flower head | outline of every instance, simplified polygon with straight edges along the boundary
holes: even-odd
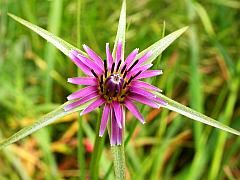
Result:
[[[139,102],[154,108],[158,108],[162,105],[166,105],[166,102],[154,95],[153,91],[161,91],[158,88],[141,80],[141,79],[148,78],[162,74],[162,70],[148,70],[153,65],[146,63],[153,53],[150,51],[146,52],[143,56],[138,59],[136,59],[138,52],[138,48],[132,51],[124,61],[122,58],[122,43],[118,41],[115,57],[112,56],[108,42],[106,45],[106,60],[104,60],[85,44],[83,47],[87,54],[86,56],[74,50],[70,52],[69,56],[74,63],[86,74],[86,77],[79,77],[69,78],[68,82],[75,84],[87,86],[68,96],[68,100],[76,100],[63,108],[67,111],[77,107],[87,102],[92,101],[80,114],[83,115],[92,111],[98,107],[103,106],[103,111],[101,120],[99,136],[103,136],[105,130],[109,120],[111,125],[110,140],[111,145],[119,145],[122,143],[123,133],[123,129],[125,125],[125,107],[142,123],[146,122],[134,103],[135,102]]]

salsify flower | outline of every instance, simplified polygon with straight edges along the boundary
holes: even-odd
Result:
[[[87,56],[73,49],[69,54],[69,56],[74,63],[85,73],[86,77],[79,77],[69,78],[68,81],[73,84],[83,85],[87,86],[85,87],[67,97],[68,100],[77,100],[64,107],[65,111],[71,110],[91,100],[91,103],[81,112],[81,116],[92,111],[98,107],[103,106],[103,110],[100,127],[99,136],[103,136],[105,130],[108,122],[110,123],[110,145],[120,145],[122,141],[125,123],[125,110],[126,108],[142,123],[146,122],[136,106],[135,101],[149,106],[153,108],[158,108],[162,105],[168,104],[151,92],[156,91],[162,91],[156,87],[141,80],[162,74],[162,70],[148,70],[153,65],[145,63],[152,56],[152,51],[146,52],[143,56],[136,60],[138,53],[138,49],[134,49],[127,57],[124,61],[122,58],[122,44],[119,40],[117,47],[116,54],[113,58],[108,42],[106,45],[106,60],[104,60],[86,45],[82,45],[87,54]]]
[[[123,135],[125,123],[125,112],[127,108],[141,123],[145,122],[135,103],[139,102],[154,108],[163,107],[181,114],[191,119],[220,129],[240,136],[240,132],[234,129],[181,104],[167,97],[160,92],[161,90],[154,86],[143,81],[144,78],[148,78],[162,74],[162,70],[148,70],[152,65],[151,63],[172,43],[186,30],[187,26],[173,32],[139,53],[137,49],[133,50],[124,60],[125,39],[126,27],[126,1],[123,0],[113,52],[111,53],[108,42],[106,45],[106,60],[104,60],[91,49],[87,46],[83,45],[84,52],[51,33],[35,25],[10,13],[9,16],[35,32],[47,40],[65,54],[69,56],[74,63],[85,73],[86,77],[76,77],[67,79],[71,83],[87,86],[68,96],[68,102],[42,117],[37,121],[31,125],[26,127],[0,143],[0,149],[21,139],[50,124],[58,119],[74,112],[81,111],[81,115],[91,112],[98,107],[102,107],[103,111],[100,126],[99,135],[103,136],[105,130],[108,122],[110,126],[109,131],[111,145],[120,145],[123,140]],[[121,153],[123,148],[120,148]]]

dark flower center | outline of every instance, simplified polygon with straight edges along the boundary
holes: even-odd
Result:
[[[124,80],[119,74],[113,74],[111,75],[106,79],[104,84],[105,94],[106,95],[109,97],[114,98],[112,97],[116,97],[120,95],[121,95],[121,91],[123,86]]]
[[[109,103],[113,101],[123,102],[128,93],[129,93],[128,86],[134,78],[138,76],[141,72],[141,71],[134,75],[129,78],[126,77],[127,73],[137,64],[138,60],[128,69],[126,68],[126,64],[121,67],[121,62],[120,60],[117,64],[113,63],[110,70],[109,69],[108,71],[106,59],[104,62],[104,72],[99,78],[92,68],[91,72],[99,81],[99,92]]]

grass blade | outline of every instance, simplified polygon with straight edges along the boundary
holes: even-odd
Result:
[[[89,102],[77,108],[70,111],[64,111],[63,107],[70,103],[68,102],[65,103],[57,108],[51,112],[42,117],[37,121],[31,125],[24,128],[19,131],[13,135],[2,142],[0,144],[0,149],[1,149],[7,146],[20,140],[38,130],[52,123],[60,118],[77,111],[83,110],[83,109],[92,102]]]
[[[32,30],[48,41],[52,44],[62,52],[66,55],[68,56],[69,52],[73,49],[77,50],[84,54],[86,54],[85,53],[68,43],[62,39],[47,31],[25,20],[14,15],[9,13],[8,15],[15,20],[20,23]]]
[[[153,53],[152,55],[146,63],[149,64],[153,62],[156,58],[157,57],[172,43],[181,35],[189,28],[186,26],[170,34],[156,42],[152,45],[144,50],[138,54],[137,59],[138,59],[146,53],[146,52],[151,50]]]
[[[189,67],[189,71],[191,74],[189,81],[189,96],[190,94],[189,102],[190,107],[198,111],[199,112],[204,113],[204,103],[202,87],[202,74],[200,71],[200,42],[197,33],[199,28],[193,23],[196,19],[196,14],[193,7],[192,0],[186,1],[187,12],[189,23],[192,24],[191,28],[188,33],[189,33],[188,39],[190,55],[189,56],[190,62]],[[203,124],[199,123],[193,123],[193,136],[195,140],[195,151],[193,160],[190,166],[189,172],[186,178],[188,180],[195,179],[199,179],[205,167],[207,161],[206,150],[207,133],[202,133],[203,129]]]
[[[158,96],[168,103],[166,106],[162,106],[168,109],[179,113],[189,118],[200,122],[206,124],[220,129],[231,133],[240,136],[240,132],[234,129],[230,128],[230,127],[219,122],[198,112],[191,109],[169,98],[159,93],[156,93]]]
[[[51,101],[53,98],[53,80],[51,76],[49,76],[54,69],[55,65],[56,53],[56,48],[54,48],[51,44],[47,43],[44,55],[44,59],[46,60],[47,64],[47,70],[45,76],[46,81],[45,82],[45,96],[46,102],[51,102]],[[61,21],[62,11],[63,1],[61,0],[55,0],[51,2],[51,6],[49,14],[48,26],[48,30],[53,33],[57,35],[59,35],[61,27]]]

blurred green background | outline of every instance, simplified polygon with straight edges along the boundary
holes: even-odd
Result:
[[[161,38],[165,27],[165,35],[187,25],[191,27],[187,31],[163,53],[157,69],[163,69],[164,75],[152,81],[163,90],[163,93],[175,100],[222,122],[236,129],[240,130],[240,20],[240,2],[236,0],[204,0],[200,1],[186,0],[127,0],[127,20],[126,53],[137,47],[142,50]],[[47,0],[42,1],[34,0],[0,0],[0,140],[8,137],[20,129],[34,122],[38,118],[66,101],[66,96],[79,88],[67,83],[66,78],[77,76],[77,69],[69,59],[40,37],[8,17],[6,13],[10,12],[52,32],[70,43],[79,47],[83,44],[87,44],[103,57],[106,41],[113,45],[122,1],[104,0]],[[148,122],[142,126],[139,122],[134,130],[136,120],[127,112],[127,117],[125,138],[129,137],[128,132],[134,131],[126,148],[127,179],[207,179],[211,180],[222,179],[228,179],[232,180],[240,178],[240,138],[190,120],[173,112],[162,109],[158,110],[144,108],[143,112]],[[64,118],[0,152],[0,180],[33,179],[67,179],[88,178],[96,125],[96,113],[92,113],[83,117],[79,124],[77,113]],[[113,179],[112,160],[108,137],[106,137],[100,164],[99,179]],[[80,140],[80,149],[78,154],[78,144]],[[78,124],[81,128],[78,134]]]

